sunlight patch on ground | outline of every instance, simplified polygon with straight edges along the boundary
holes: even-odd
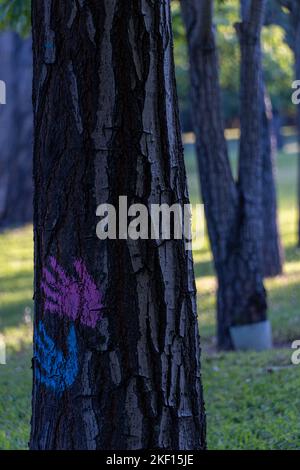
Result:
[[[19,352],[24,348],[31,345],[32,343],[33,330],[31,325],[22,324],[22,325],[15,327],[5,328],[3,331],[3,335],[5,339],[7,349],[9,354]]]

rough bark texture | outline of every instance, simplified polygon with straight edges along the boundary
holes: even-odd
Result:
[[[186,203],[188,199],[175,88],[170,10],[168,1],[133,0],[85,0],[65,2],[54,0],[33,0],[34,100],[35,123],[34,168],[35,192],[34,206],[35,258],[35,346],[33,364],[34,375],[31,449],[205,449],[205,421],[200,374],[200,355],[193,262],[182,241],[101,241],[96,238],[96,206],[107,202],[118,206],[118,195],[128,195],[128,203]],[[68,299],[78,289],[77,301]]]
[[[228,157],[221,112],[221,105],[218,69],[218,60],[212,20],[213,12],[213,2],[206,0],[196,2],[192,0],[181,1],[183,15],[187,30],[191,67],[192,97],[195,130],[197,141],[197,151],[203,201],[204,200],[208,228],[218,280],[218,301],[217,305],[218,329],[218,344],[220,349],[231,349],[232,345],[229,329],[232,325],[258,322],[266,318],[266,293],[263,285],[262,266],[262,174],[262,163],[259,143],[260,101],[259,97],[260,81],[260,29],[253,31],[256,10],[257,2],[253,4],[251,22],[243,22],[239,27],[242,50],[242,87],[241,94],[242,126],[240,166],[238,185],[234,182]],[[247,88],[246,83],[253,85]]]
[[[0,106],[0,229],[10,226],[16,226],[32,221],[33,206],[32,201],[32,138],[33,124],[31,98],[32,80],[32,63],[31,40],[23,40],[14,32],[5,32],[0,35],[0,61],[1,79],[6,82],[7,103]]]

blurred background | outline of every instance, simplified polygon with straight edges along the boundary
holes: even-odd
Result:
[[[292,342],[300,338],[300,251],[298,247],[298,157],[297,107],[292,102],[292,82],[296,79],[295,66],[295,43],[293,18],[287,7],[278,8],[275,0],[269,2],[269,9],[262,35],[264,75],[267,89],[272,105],[272,130],[276,144],[276,182],[278,193],[278,212],[280,231],[285,257],[283,274],[266,279],[269,302],[269,315],[273,331],[274,349],[264,352],[238,352],[221,353],[217,351],[215,338],[216,280],[208,238],[203,246],[194,246],[194,255],[198,294],[199,323],[202,342],[202,362],[204,391],[207,398],[208,432],[208,445],[210,449],[300,449],[300,422],[299,418],[300,400],[300,366],[291,364]],[[6,83],[6,105],[0,105],[0,332],[6,343],[6,365],[0,365],[0,449],[26,449],[29,433],[31,386],[33,249],[32,222],[32,109],[31,100],[32,58],[29,19],[29,1],[8,2],[1,0],[0,5],[0,79]],[[239,47],[233,24],[239,19],[239,1],[216,2],[215,19],[219,54],[223,113],[231,163],[235,175],[239,142]],[[192,119],[190,96],[189,63],[185,30],[181,17],[179,2],[172,1],[175,47],[174,47],[180,111],[191,201],[194,205],[201,200]]]

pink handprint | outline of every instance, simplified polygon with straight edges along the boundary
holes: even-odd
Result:
[[[74,262],[74,266],[76,273],[76,278],[67,275],[54,257],[50,257],[49,262],[52,272],[49,269],[43,268],[43,277],[41,285],[45,295],[45,308],[48,312],[59,315],[61,317],[65,316],[74,321],[79,318],[82,324],[90,327],[95,328],[97,321],[101,319],[101,311],[103,307],[102,300],[102,294],[89,274],[83,261],[79,260]]]

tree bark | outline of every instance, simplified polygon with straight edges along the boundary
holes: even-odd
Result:
[[[262,153],[262,209],[263,231],[263,271],[264,277],[274,277],[282,273],[283,257],[283,249],[281,243],[278,226],[277,209],[277,193],[275,179],[276,179],[275,168],[275,162],[276,142],[273,127],[272,105],[265,86],[262,71],[259,80],[261,88],[260,91],[261,114],[260,123],[260,150]],[[244,22],[247,22],[251,13],[251,0],[241,0],[241,16]],[[266,16],[264,15],[261,21],[266,22]],[[247,112],[247,107],[241,113]]]
[[[232,349],[230,326],[257,322],[266,319],[266,293],[263,285],[262,270],[262,242],[261,233],[257,239],[258,231],[262,229],[261,214],[261,192],[257,195],[258,184],[262,183],[262,177],[258,170],[261,166],[259,149],[255,147],[259,139],[259,98],[255,94],[255,86],[259,86],[258,71],[260,65],[259,46],[259,37],[255,37],[255,43],[247,52],[248,44],[244,48],[244,60],[248,52],[253,55],[243,66],[243,74],[255,73],[250,83],[253,84],[254,92],[243,91],[242,109],[249,100],[255,100],[248,113],[249,122],[244,121],[242,131],[242,142],[239,183],[234,182],[228,157],[221,111],[221,103],[218,70],[218,59],[212,19],[213,15],[213,2],[209,0],[196,1],[192,0],[185,0],[180,3],[187,31],[191,68],[192,100],[198,162],[201,181],[202,195],[205,207],[208,229],[218,281],[217,322],[218,345],[220,349]],[[249,126],[251,119],[257,117],[256,130]],[[249,140],[246,139],[245,126],[250,128]],[[249,155],[254,150],[255,159],[249,160]],[[244,31],[241,35],[247,34],[246,25],[242,24]],[[249,171],[249,175],[245,174],[245,166]]]
[[[262,171],[263,178],[262,182],[263,190],[263,253],[263,271],[264,277],[274,277],[283,273],[283,265],[284,253],[279,232],[277,204],[276,173],[276,158],[277,140],[274,132],[272,106],[271,101],[266,91],[263,88],[262,95],[262,121],[261,130],[263,166]]]
[[[278,4],[288,9],[290,14],[289,13],[290,20],[287,22],[282,20],[282,16],[278,15],[275,17],[275,21],[282,26],[285,30],[286,41],[293,51],[295,59],[295,80],[300,80],[300,4],[298,0],[278,0]],[[297,233],[297,243],[300,248],[300,108],[298,104],[296,122],[297,127],[298,149],[298,159],[297,182],[297,206],[298,210]]]
[[[300,6],[298,3],[295,7],[295,16],[294,20],[296,20],[295,31],[295,45],[294,49],[295,61],[295,66],[296,80],[300,80]],[[298,234],[297,232],[298,240],[298,247],[300,247],[300,107],[298,104],[297,111],[297,125],[298,147],[298,161],[297,184],[297,195],[298,217]]]
[[[172,37],[169,1],[132,0],[97,0],[64,2],[32,0],[34,68],[34,155],[35,319],[33,409],[30,449],[173,449],[188,450],[205,448],[205,419],[200,374],[200,355],[193,262],[181,239],[158,243],[148,240],[113,240],[101,241],[96,238],[96,209],[99,204],[109,203],[117,207],[120,194],[128,196],[128,203],[188,203],[188,196],[179,123],[172,51]]]
[[[15,33],[11,32],[1,33],[0,44],[0,59],[1,79],[5,81],[7,95],[6,104],[0,106],[0,146],[1,150],[0,157],[0,229],[13,226],[18,226],[32,221],[33,210],[32,197],[32,144],[33,124],[31,99],[32,77],[32,62],[31,39],[24,40]]]
[[[286,7],[289,11],[289,15],[290,19],[289,22],[284,22],[283,26],[285,30],[285,35],[287,43],[293,51],[295,60],[295,79],[299,81],[300,73],[300,5],[298,0],[289,0],[291,1],[278,0],[278,3],[282,6]],[[297,207],[298,211],[297,218],[298,216],[297,225],[297,244],[300,248],[300,108],[298,104],[296,120],[297,132],[298,149],[297,174]],[[278,17],[278,22],[281,26],[282,17]]]

